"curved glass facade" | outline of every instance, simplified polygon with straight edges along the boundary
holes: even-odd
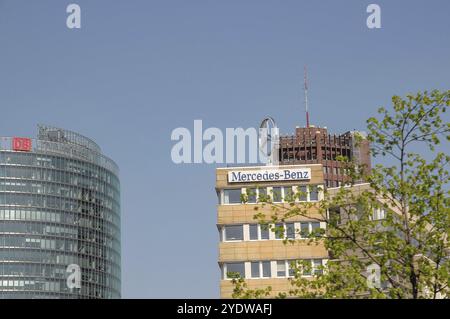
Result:
[[[92,141],[76,133],[55,128],[39,126],[38,138],[30,140],[30,150],[15,151],[15,138],[0,138],[0,298],[120,298],[121,285],[120,228],[120,186],[117,167],[115,163],[100,153],[100,148]],[[68,270],[69,265],[77,265],[81,271],[81,284],[75,287],[67,283],[71,274]]]

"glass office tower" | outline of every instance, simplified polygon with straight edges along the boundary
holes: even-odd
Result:
[[[120,228],[120,184],[118,176],[118,168],[112,160],[102,155],[100,147],[93,141],[74,132],[52,127],[39,125],[37,138],[0,137],[0,299],[19,298],[120,298],[121,285]]]

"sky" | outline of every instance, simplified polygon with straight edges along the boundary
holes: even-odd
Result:
[[[305,126],[303,110],[303,66],[308,65],[310,115],[312,124],[328,127],[331,132],[341,133],[351,129],[364,130],[366,118],[376,115],[377,107],[389,105],[392,95],[403,95],[429,89],[450,89],[450,2],[446,0],[416,1],[347,0],[343,1],[208,0],[90,0],[0,0],[0,136],[35,136],[37,123],[44,123],[76,131],[95,140],[120,167],[122,206],[122,298],[219,298],[218,235],[216,224],[215,164],[174,164],[171,158],[171,131],[180,126],[193,130],[194,119],[202,119],[204,127],[257,127],[265,116],[274,116],[282,134],[292,133],[296,125]],[[81,29],[68,29],[66,8],[71,2],[81,6]],[[366,8],[371,2],[381,6],[381,29],[368,29]]]

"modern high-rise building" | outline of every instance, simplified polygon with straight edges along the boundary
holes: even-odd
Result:
[[[120,185],[117,166],[113,161],[102,154],[99,146],[88,138],[71,131],[47,126],[38,126],[38,138],[0,137],[0,299],[19,298],[121,298],[121,248]]]
[[[337,187],[344,183],[347,178],[343,163],[337,160],[337,156],[344,156],[353,161],[364,169],[371,170],[371,161],[369,152],[370,146],[364,132],[350,131],[339,135],[333,134],[329,134],[327,128],[314,127],[312,125],[308,127],[297,127],[294,135],[281,136],[279,142],[279,160],[281,165],[306,164],[322,164],[324,172],[324,183],[326,187]]]
[[[221,272],[220,294],[223,299],[232,297],[233,287],[232,282],[229,277],[229,273],[237,273],[245,279],[249,289],[272,287],[272,294],[286,293],[292,287],[288,279],[293,276],[292,262],[300,260],[311,263],[312,273],[304,276],[311,277],[314,272],[321,271],[321,267],[326,265],[328,258],[328,253],[323,244],[309,245],[306,240],[302,241],[302,236],[307,236],[319,228],[325,228],[325,224],[317,221],[321,216],[318,209],[319,201],[323,199],[324,179],[322,164],[268,166],[246,167],[220,168],[216,169],[216,189],[219,200],[217,226],[220,234],[219,253],[219,265]],[[296,216],[274,226],[285,231],[284,237],[260,225],[254,217],[256,213],[255,207],[259,208],[258,213],[265,214],[268,220],[273,213],[271,205],[261,206],[258,199],[271,195],[272,202],[287,209],[290,207],[287,198],[292,194],[303,194],[297,201],[311,203],[308,216]],[[284,244],[282,237],[289,239],[298,239],[294,244]],[[242,203],[242,195],[247,197],[247,201]]]

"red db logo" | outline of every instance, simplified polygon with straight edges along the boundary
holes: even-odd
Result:
[[[32,142],[30,138],[22,138],[14,137],[12,141],[12,147],[14,151],[23,151],[27,152],[31,151],[32,146]]]

